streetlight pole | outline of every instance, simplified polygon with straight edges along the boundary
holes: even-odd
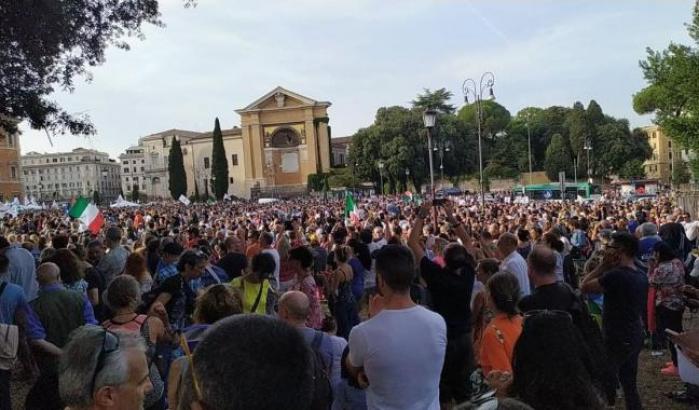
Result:
[[[383,161],[379,161],[378,165],[380,173],[380,187],[381,191],[380,195],[383,195],[384,193],[383,177],[382,173],[384,166],[384,165]]]
[[[479,170],[481,205],[482,209],[485,201],[484,198],[483,160],[482,162],[482,132],[481,128],[482,110],[482,96],[485,89],[487,88],[489,92],[489,98],[493,99],[494,97],[493,89],[494,83],[494,74],[491,72],[486,72],[482,74],[479,85],[472,79],[467,79],[463,82],[462,87],[465,103],[468,104],[468,98],[469,92],[474,98],[476,103],[477,111],[478,146],[479,154]]]
[[[533,178],[532,173],[532,162],[531,141],[531,136],[529,123],[529,119],[527,119],[526,127],[527,129],[528,139],[528,143],[529,175],[529,184],[531,185],[533,184],[532,179]]]
[[[587,170],[588,182],[591,183],[593,182],[592,177],[592,173],[590,163],[590,153],[592,149],[591,142],[589,138],[587,138],[586,141],[584,148],[587,152]]]
[[[428,144],[429,160],[430,174],[431,192],[433,201],[435,198],[434,175],[433,165],[432,144],[432,137],[431,132],[434,127],[436,123],[437,112],[432,109],[426,109],[423,114],[423,121],[425,126],[427,130]]]
[[[354,165],[352,173],[353,177],[353,191],[352,189],[353,195],[357,196],[356,195],[356,169],[358,165],[358,162],[355,162]]]
[[[450,146],[445,146],[444,142],[437,145],[439,146],[434,148],[434,152],[435,151],[439,152],[440,162],[440,187],[442,187],[443,181],[443,162],[444,152],[449,152],[450,150]]]
[[[406,191],[408,191],[408,187],[410,172],[408,168],[405,169],[406,181]]]

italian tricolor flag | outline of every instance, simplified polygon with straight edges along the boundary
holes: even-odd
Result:
[[[354,201],[352,194],[349,192],[347,192],[345,202],[345,219],[349,218],[355,224],[359,222],[359,218],[358,209]]]
[[[98,234],[104,223],[104,218],[96,204],[90,203],[88,199],[81,197],[79,197],[69,211],[69,216],[80,221],[80,232],[87,230],[94,234]]]

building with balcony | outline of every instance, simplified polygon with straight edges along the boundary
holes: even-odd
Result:
[[[21,197],[23,194],[23,187],[21,179],[20,145],[18,135],[5,132],[1,127],[0,129],[0,202],[10,201],[15,197]]]
[[[46,153],[30,152],[21,157],[22,181],[26,194],[35,198],[40,201],[61,200],[69,200],[78,196],[92,197],[97,191],[102,201],[114,200],[119,194],[121,189],[120,178],[120,165],[106,153],[90,149],[77,148],[69,152],[55,153]]]

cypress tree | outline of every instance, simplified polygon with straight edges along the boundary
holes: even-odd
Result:
[[[212,176],[214,180],[214,195],[217,200],[221,200],[227,192],[228,188],[228,165],[219,121],[216,117],[213,135],[212,164]]]
[[[171,146],[169,151],[168,164],[169,184],[169,188],[172,198],[177,199],[182,195],[186,195],[187,189],[186,173],[185,172],[183,160],[183,156],[180,143],[177,139],[173,137]]]

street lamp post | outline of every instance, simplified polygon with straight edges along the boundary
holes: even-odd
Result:
[[[407,167],[405,170],[406,180],[406,191],[408,191],[408,185],[409,181],[410,171]]]
[[[383,195],[384,193],[383,176],[382,172],[385,164],[384,163],[383,161],[379,161],[378,164],[378,166],[380,174],[380,195]]]
[[[531,141],[531,136],[529,123],[529,119],[527,119],[526,128],[527,128],[528,140],[528,149],[529,171],[529,184],[531,185],[533,184],[532,179],[533,178],[532,173],[532,162]]]
[[[355,162],[352,170],[353,182],[353,190],[352,188],[353,195],[357,196],[356,195],[356,169],[358,166],[359,165],[358,162]]]
[[[437,147],[433,148],[433,150],[439,153],[440,163],[440,187],[442,187],[443,181],[443,164],[444,152],[450,152],[450,147],[445,143],[440,143]]]
[[[583,148],[587,151],[587,170],[588,182],[591,183],[593,182],[592,176],[592,172],[590,162],[590,154],[592,150],[591,142],[589,138],[587,138],[585,144]]]
[[[434,172],[433,168],[432,141],[432,130],[436,123],[437,112],[432,109],[426,109],[423,114],[423,121],[425,126],[427,130],[428,143],[429,159],[430,177],[431,191],[432,199],[435,200]]]
[[[464,81],[462,85],[462,89],[465,103],[469,103],[468,98],[469,92],[473,97],[477,106],[477,119],[478,139],[479,161],[479,169],[481,201],[482,207],[484,204],[484,186],[483,173],[482,150],[481,122],[482,116],[482,96],[485,89],[488,89],[488,99],[494,99],[494,94],[493,90],[494,82],[494,74],[491,72],[486,72],[482,74],[479,85],[475,80],[469,78]]]

